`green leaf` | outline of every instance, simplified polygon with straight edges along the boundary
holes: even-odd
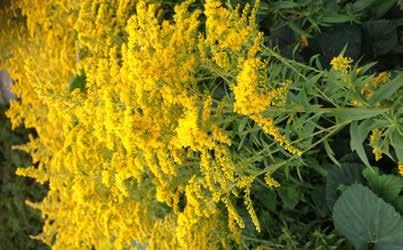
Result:
[[[333,13],[332,15],[328,15],[323,17],[322,20],[325,23],[333,23],[331,24],[339,23],[343,23],[353,21],[356,19],[352,16],[342,15]]]
[[[375,14],[376,18],[380,18],[384,16],[398,1],[399,0],[383,0],[381,3],[376,6],[375,10]]]
[[[298,25],[291,21],[290,21],[286,23],[288,24],[288,26],[296,33],[301,36],[305,36],[309,38],[312,38],[312,35],[311,35],[298,26]]]
[[[238,132],[242,132],[246,126],[249,120],[247,117],[243,117],[239,123]]]
[[[324,144],[325,151],[327,155],[331,160],[333,163],[340,167],[341,166],[340,164],[335,157],[335,154],[330,146],[328,142],[328,140],[326,140],[322,143]]]
[[[372,121],[370,120],[364,120],[359,126],[357,121],[353,121],[350,126],[350,134],[351,138],[350,145],[352,151],[356,151],[361,160],[365,163],[366,166],[370,166],[366,153],[364,149],[363,143],[367,137],[369,132],[369,127]]]
[[[403,74],[400,74],[388,83],[384,85],[377,90],[369,101],[368,100],[369,104],[373,105],[390,97],[394,94],[402,87],[403,87]]]
[[[399,211],[400,211],[401,214],[403,214],[403,198],[401,195],[394,203],[394,207]]]
[[[259,203],[261,204],[267,209],[271,211],[275,211],[276,210],[277,202],[277,196],[275,191],[271,189],[268,189],[261,191],[257,197],[260,202]]]
[[[379,0],[356,0],[352,6],[352,9],[356,12],[360,12],[371,6],[373,4],[377,2]]]
[[[353,246],[358,250],[368,250],[370,244],[375,247],[372,249],[383,250],[399,250],[403,249],[403,220],[393,207],[385,202],[364,186],[359,184],[354,184],[345,191],[337,201],[333,210],[333,218],[336,229],[343,235],[352,242]]]
[[[338,188],[342,185],[350,185],[356,183],[363,183],[364,180],[361,173],[364,168],[363,164],[349,163],[341,163],[341,167],[334,165],[331,166],[328,172],[326,183],[326,199],[328,207],[331,209],[336,201],[338,197]]]
[[[76,89],[80,89],[81,92],[85,90],[86,86],[86,76],[84,72],[80,72],[82,73],[75,75],[71,81],[70,82],[68,88],[68,92],[70,93]]]
[[[398,204],[399,194],[403,188],[403,178],[398,176],[390,175],[383,175],[379,174],[379,170],[374,168],[366,168],[363,172],[363,176],[367,179],[369,187],[379,196],[387,202],[393,205]],[[398,209],[400,213],[401,211],[400,210]]]
[[[382,109],[378,109],[358,108],[344,108],[342,109],[338,109],[332,112],[332,114],[338,118],[345,120],[347,120],[356,121],[370,118],[376,116],[385,112],[386,111]]]
[[[358,65],[354,68],[353,72],[356,72],[356,69],[360,68],[360,74],[363,75],[369,70],[374,67],[377,63],[378,62],[372,62],[360,67],[358,67]]]
[[[278,189],[278,193],[282,201],[285,208],[292,209],[295,207],[302,197],[302,194],[300,190],[297,186],[293,185],[283,185]]]
[[[391,144],[394,149],[399,162],[403,162],[403,135],[399,134],[400,133],[396,130],[394,130],[390,135],[390,140]]]

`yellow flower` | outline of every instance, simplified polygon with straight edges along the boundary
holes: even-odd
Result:
[[[339,55],[331,60],[330,64],[331,64],[333,69],[340,72],[344,73],[348,73],[351,67],[352,59],[348,57],[344,57],[343,55]]]
[[[231,249],[242,243],[241,231],[246,225],[234,204],[235,198],[243,199],[244,205],[258,232],[261,228],[249,191],[255,178],[234,154],[234,150],[239,144],[228,130],[228,120],[251,119],[278,144],[292,154],[303,154],[280,131],[272,118],[263,114],[268,108],[281,107],[287,102],[289,80],[275,86],[269,79],[268,64],[259,55],[262,50],[263,34],[259,32],[256,21],[259,1],[253,6],[228,8],[219,0],[207,0],[200,9],[193,10],[193,1],[182,1],[174,6],[174,13],[170,19],[164,17],[164,2],[148,0],[58,0],[50,1],[20,0],[11,2],[27,16],[19,30],[8,26],[4,29],[0,13],[0,35],[13,40],[4,42],[4,48],[12,49],[13,56],[2,61],[16,79],[14,89],[19,98],[12,103],[8,113],[15,127],[21,124],[35,129],[39,136],[20,148],[29,152],[38,167],[19,169],[16,173],[33,177],[40,182],[49,182],[50,190],[45,199],[34,206],[40,209],[46,218],[43,231],[37,238],[56,249],[126,249],[148,245],[149,249]],[[218,101],[203,88],[205,71],[208,77],[226,80],[228,94]],[[85,72],[87,92],[68,94],[68,81],[81,70]],[[278,187],[278,183],[269,176],[264,179],[271,187]],[[250,151],[240,147],[240,154],[250,155]],[[202,10],[206,20],[205,24],[199,21]]]
[[[381,85],[384,84],[389,81],[391,75],[390,72],[382,72],[377,75],[378,76],[373,77],[372,81],[372,85],[376,88],[377,88]]]
[[[382,130],[378,129],[373,129],[369,139],[369,143],[373,149],[372,151],[375,156],[375,160],[377,161],[381,159],[382,157],[382,152],[380,148],[379,147],[380,141],[382,134]]]
[[[281,187],[280,186],[280,185],[276,180],[272,178],[270,173],[268,171],[265,175],[264,179],[266,184],[270,187],[275,188]]]
[[[309,45],[308,38],[307,37],[303,35],[303,36],[300,37],[300,43],[302,47],[307,47]]]

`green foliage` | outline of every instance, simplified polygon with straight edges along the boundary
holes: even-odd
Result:
[[[70,93],[76,89],[81,90],[79,91],[84,92],[86,88],[86,76],[84,72],[80,72],[82,73],[75,75],[71,81],[70,82],[68,88],[68,92]]]
[[[380,174],[378,169],[370,168],[366,168],[363,172],[363,176],[367,179],[369,188],[385,201],[393,205],[399,212],[403,214],[403,207],[400,205],[403,205],[403,197],[399,195],[403,188],[403,178],[398,176],[388,175],[384,175]]]
[[[366,187],[359,184],[354,184],[346,190],[335,204],[333,212],[333,217],[336,229],[352,242],[356,250],[374,249],[385,250],[402,249],[403,243],[403,218],[397,213],[393,207],[385,202],[373,193]]]
[[[239,118],[226,117],[222,121],[222,127],[235,143],[231,156],[243,164],[244,171],[250,171],[258,176],[273,169],[273,177],[281,182],[280,188],[269,188],[260,177],[252,185],[252,197],[256,211],[262,224],[262,233],[257,233],[246,211],[242,211],[241,199],[233,201],[246,223],[246,230],[242,233],[244,248],[266,247],[270,249],[351,249],[350,243],[338,234],[335,229],[352,242],[357,249],[366,249],[370,246],[380,249],[403,249],[403,222],[398,212],[403,213],[403,199],[401,195],[403,184],[401,177],[383,174],[383,164],[373,160],[368,149],[369,136],[374,128],[381,131],[380,150],[392,163],[403,162],[403,138],[402,101],[403,73],[393,72],[391,80],[373,91],[373,95],[368,99],[363,93],[363,89],[370,85],[377,71],[375,63],[368,63],[360,67],[356,64],[346,73],[326,69],[326,64],[317,55],[302,63],[295,59],[300,49],[298,37],[302,36],[312,38],[328,27],[331,32],[323,35],[316,45],[325,50],[328,62],[336,53],[356,54],[360,56],[362,40],[370,43],[366,51],[375,57],[391,53],[398,45],[397,26],[395,22],[374,20],[368,13],[375,13],[374,18],[381,18],[398,1],[360,0],[353,1],[297,0],[292,1],[264,0],[260,8],[261,30],[272,32],[267,36],[279,34],[282,27],[288,26],[293,46],[290,58],[286,57],[276,48],[267,47],[261,55],[271,63],[269,73],[272,86],[277,87],[285,80],[292,80],[286,107],[270,107],[265,113],[275,118],[275,123],[281,127],[281,131],[293,144],[304,151],[303,157],[292,156],[273,142],[272,138],[261,132],[256,123],[246,117]],[[28,234],[37,234],[40,229],[39,214],[24,205],[24,199],[39,200],[45,191],[31,181],[14,175],[17,166],[25,166],[29,164],[27,156],[11,152],[11,145],[20,144],[26,139],[9,132],[9,126],[2,117],[1,137],[0,152],[5,156],[0,173],[0,222],[6,227],[0,227],[0,239],[5,239],[7,249],[39,249],[39,243],[28,239]],[[215,100],[233,98],[224,84],[216,84],[223,79],[218,78],[206,84]],[[69,93],[78,90],[86,92],[86,75],[82,72],[74,77],[67,87]],[[244,4],[249,1],[225,1],[228,7],[234,7],[237,2]],[[343,36],[353,39],[356,44],[347,44],[350,40],[342,40]],[[230,114],[233,107],[229,107],[225,115]],[[343,143],[341,139],[347,139],[350,145]],[[333,215],[335,227],[329,219]],[[361,38],[361,29],[366,40]],[[341,24],[338,30],[334,24]],[[359,106],[352,105],[358,102]]]
[[[24,143],[27,139],[27,130],[18,129],[12,132],[9,121],[4,115],[5,107],[0,105],[0,226],[0,250],[13,249],[47,249],[47,247],[38,241],[31,239],[29,235],[34,235],[39,233],[41,229],[41,220],[39,212],[30,207],[25,204],[25,200],[38,201],[45,195],[45,189],[36,184],[33,180],[15,175],[16,168],[22,166],[28,166],[30,163],[30,157],[25,153],[13,150],[12,146]]]
[[[326,196],[327,204],[331,210],[334,204],[337,200],[340,186],[345,185],[349,185],[357,183],[363,183],[364,179],[362,178],[361,173],[364,168],[362,164],[350,163],[342,163],[341,166],[331,166],[328,172],[326,184]]]

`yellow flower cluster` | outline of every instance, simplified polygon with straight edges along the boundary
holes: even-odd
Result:
[[[344,57],[343,55],[340,55],[332,59],[330,63],[333,69],[340,72],[344,73],[348,73],[351,67],[352,59],[348,57]]]
[[[371,99],[374,93],[374,91],[382,85],[388,82],[390,78],[390,73],[388,72],[381,72],[372,78],[372,80],[362,88],[361,93],[364,97],[367,100]]]
[[[280,186],[280,184],[272,177],[271,176],[269,172],[268,171],[265,175],[264,179],[266,184],[270,187],[275,188],[281,187]]]
[[[151,249],[207,249],[236,248],[240,241],[240,229],[246,226],[234,203],[241,198],[257,230],[260,231],[260,224],[253,206],[250,187],[254,181],[254,175],[233,157],[233,141],[222,122],[223,114],[236,117],[247,116],[255,122],[280,145],[292,154],[301,155],[301,151],[292,145],[275,124],[273,118],[262,115],[268,107],[285,105],[288,83],[282,87],[272,88],[268,79],[268,65],[257,55],[261,50],[262,34],[257,31],[256,18],[257,6],[233,9],[226,8],[219,0],[207,0],[202,8],[190,12],[192,0],[175,5],[173,18],[164,18],[164,1],[130,0],[55,0],[51,1],[19,0],[13,3],[26,17],[26,29],[30,32],[21,32],[21,42],[12,48],[12,57],[5,59],[4,67],[10,69],[16,82],[13,90],[21,99],[13,102],[8,113],[16,127],[20,124],[36,129],[38,135],[22,148],[31,154],[37,166],[18,170],[19,174],[33,177],[43,183],[48,181],[50,190],[46,198],[40,203],[31,205],[40,209],[46,219],[43,231],[37,238],[57,249],[125,249],[147,247]],[[213,78],[228,80],[233,98],[214,99],[208,90],[201,90],[199,72],[207,72]],[[69,93],[69,81],[82,72],[86,75],[84,90],[76,89]],[[206,18],[205,33],[200,33],[202,10]],[[279,186],[274,179],[271,186]],[[234,109],[223,110],[228,106]]]
[[[375,156],[375,160],[377,161],[381,159],[382,157],[382,152],[379,146],[382,134],[382,131],[379,129],[374,129],[371,134],[369,138],[369,143],[373,149],[372,151]]]

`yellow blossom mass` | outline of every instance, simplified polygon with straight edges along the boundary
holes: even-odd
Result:
[[[41,210],[45,221],[43,232],[36,237],[56,249],[126,249],[146,247],[150,249],[236,249],[241,241],[240,230],[245,227],[245,220],[234,204],[240,198],[257,232],[261,230],[258,214],[254,209],[250,187],[257,177],[232,154],[239,145],[234,139],[224,119],[245,117],[259,126],[262,132],[291,154],[299,156],[303,153],[284,136],[272,117],[264,115],[266,108],[284,106],[291,81],[280,87],[273,87],[268,78],[268,64],[259,55],[264,36],[257,30],[256,18],[259,1],[253,6],[232,9],[225,6],[218,0],[207,0],[203,8],[192,10],[193,1],[185,1],[174,6],[172,19],[164,17],[163,2],[148,0],[59,0],[53,1],[20,0],[13,2],[26,18],[26,25],[18,34],[18,46],[10,46],[13,55],[2,62],[16,80],[14,91],[21,98],[12,102],[8,115],[16,126],[20,125],[35,128],[38,136],[21,148],[32,155],[35,167],[18,170],[18,174],[34,177],[41,183],[49,182],[49,191],[44,201],[31,205]],[[211,89],[202,87],[205,76],[215,79],[216,89],[224,84],[229,94],[221,98],[214,97]],[[82,71],[85,76],[83,86],[68,92],[69,85]],[[347,70],[351,61],[345,59],[332,63],[337,70]],[[279,183],[267,175],[265,179],[269,186],[278,187]],[[201,22],[201,15],[205,16],[205,22]]]

